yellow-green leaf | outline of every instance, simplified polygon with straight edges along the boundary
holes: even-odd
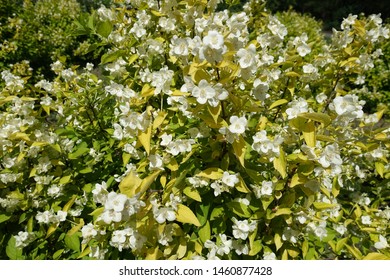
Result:
[[[209,178],[207,179],[217,180],[222,178],[223,174],[223,170],[220,169],[216,167],[211,167],[213,168],[209,168],[197,174],[196,175],[196,176],[200,177]]]
[[[274,215],[276,216],[285,215],[290,215],[292,212],[290,208],[279,208],[275,213]]]
[[[274,108],[282,105],[288,103],[288,100],[284,99],[279,99],[281,100],[278,100],[272,103],[270,107],[269,106],[269,110],[273,109]]]
[[[62,211],[67,212],[69,212],[67,211],[71,208],[75,201],[77,197],[77,195],[73,195],[71,199],[65,204],[62,210]]]
[[[195,189],[189,186],[187,186],[187,187],[183,189],[183,193],[190,198],[191,198],[199,202],[203,201],[202,200],[200,195],[198,191]]]
[[[141,193],[141,194],[145,192],[156,179],[161,172],[161,170],[158,170],[156,171],[142,180],[140,187],[138,188],[136,193]]]
[[[342,248],[343,248],[346,243],[347,242],[349,238],[347,237],[342,239],[340,239],[336,244],[336,248],[335,246],[336,253],[340,253]]]
[[[301,184],[305,184],[307,182],[307,178],[304,176],[298,173],[295,173],[292,178],[289,186],[291,187],[289,188],[292,188],[296,186]]]
[[[215,123],[218,123],[218,118],[222,110],[221,104],[220,103],[215,107],[213,107],[209,105],[207,105],[208,110],[213,119]]]
[[[279,233],[275,233],[274,236],[274,241],[276,248],[276,250],[278,250],[282,247],[283,243],[281,236]]]
[[[142,179],[139,178],[134,171],[130,171],[130,173],[123,179],[122,180],[119,185],[119,189],[121,193],[126,195],[129,197],[131,197],[135,195],[136,191],[141,184],[142,183]]]
[[[233,144],[233,149],[236,156],[242,166],[245,167],[244,159],[245,157],[246,147],[246,143],[243,137],[240,134],[238,141],[234,141]]]
[[[315,126],[313,122],[312,121],[308,121],[302,131],[303,136],[307,145],[310,147],[315,147],[316,145],[316,139]]]
[[[72,229],[67,232],[67,235],[72,235],[79,231],[84,225],[85,224],[83,219],[80,219],[80,222],[76,225],[72,227]]]
[[[280,149],[280,155],[279,157],[274,159],[273,164],[274,164],[274,168],[279,172],[283,179],[287,177],[287,173],[286,168],[287,168],[287,164],[285,156],[285,154],[282,148],[280,146],[279,151]]]
[[[185,255],[187,251],[187,244],[186,240],[182,237],[181,236],[180,241],[176,254],[178,259],[182,259]]]
[[[161,124],[162,124],[165,119],[167,115],[167,112],[163,111],[160,111],[156,117],[153,122],[153,129],[159,128]]]
[[[138,136],[138,139],[142,145],[145,149],[146,152],[149,156],[150,150],[150,145],[151,137],[152,127],[150,126],[145,130],[147,131],[141,131]]]
[[[67,176],[62,177],[59,182],[60,184],[64,185],[68,183],[70,181],[71,175],[67,175]]]
[[[163,253],[160,251],[158,245],[157,247],[148,249],[147,252],[145,259],[146,260],[157,260],[163,256]]]
[[[361,260],[363,258],[362,254],[356,247],[348,245],[349,244],[345,244],[345,246],[348,250],[357,260]]]
[[[193,224],[194,225],[200,227],[201,225],[199,221],[191,209],[186,206],[182,204],[178,204],[177,207],[176,215],[176,219],[178,222],[185,223]]]
[[[387,256],[381,253],[375,252],[371,252],[373,253],[370,253],[363,258],[363,260],[390,260],[390,258]]]
[[[321,210],[333,208],[337,206],[336,204],[332,204],[323,202],[313,202],[313,206],[318,210]]]
[[[375,162],[375,167],[378,174],[383,178],[385,170],[384,164],[380,162]]]
[[[323,124],[325,125],[323,126],[328,126],[331,122],[332,121],[329,115],[328,115],[324,113],[310,112],[312,113],[301,113],[299,116],[304,118],[307,119],[319,122]]]
[[[241,176],[239,176],[239,180],[238,184],[235,185],[235,188],[239,191],[245,193],[250,193],[251,191],[247,186],[245,182],[244,181]]]

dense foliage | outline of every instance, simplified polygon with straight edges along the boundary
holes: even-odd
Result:
[[[84,39],[76,52],[99,55],[100,64],[75,65],[61,58],[49,64],[54,78],[35,76],[27,60],[7,66],[1,71],[0,114],[0,258],[27,259],[390,259],[390,251],[388,247],[390,211],[389,125],[385,118],[386,106],[377,101],[373,89],[389,85],[374,66],[387,68],[389,30],[378,15],[363,17],[349,15],[328,41],[322,36],[320,23],[291,11],[272,15],[264,9],[265,3],[253,0],[243,6],[243,10],[220,10],[221,5],[236,7],[235,1],[173,0],[119,0],[110,8],[103,6],[79,17],[72,32]],[[47,52],[64,51],[53,45]],[[369,102],[373,100],[368,112],[363,97]],[[49,40],[50,33],[42,35]]]

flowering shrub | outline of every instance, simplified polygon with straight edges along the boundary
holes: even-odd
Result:
[[[268,13],[258,1],[250,1],[241,12],[216,11],[218,1],[178,1],[131,0],[110,9],[102,6],[89,21],[79,23],[80,30],[89,28],[109,50],[102,56],[100,65],[68,66],[59,60],[50,66],[57,76],[52,80],[41,80],[31,87],[25,86],[28,76],[15,66],[0,73],[4,84],[1,93],[0,138],[1,144],[0,199],[1,257],[15,259],[388,259],[389,206],[389,129],[380,112],[370,114],[364,113],[364,103],[355,92],[361,78],[368,70],[367,61],[379,56],[376,45],[389,37],[389,29],[383,26],[378,15],[361,18],[351,16],[344,20],[339,31],[335,30],[329,45],[314,32],[297,34],[289,31],[291,23]]]

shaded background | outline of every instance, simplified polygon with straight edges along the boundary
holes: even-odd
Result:
[[[323,23],[324,29],[329,30],[334,27],[339,29],[341,21],[350,14],[359,14],[363,13],[366,15],[381,13],[382,19],[388,20],[390,16],[390,0],[375,0],[371,1],[367,0],[364,1],[360,0],[296,0],[268,0],[266,7],[270,10],[274,12],[287,10],[291,8],[298,12],[310,14]]]

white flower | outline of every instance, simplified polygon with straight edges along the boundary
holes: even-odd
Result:
[[[256,228],[256,223],[257,222],[253,221],[249,223],[248,220],[241,220],[243,221],[238,220],[234,217],[233,216],[232,220],[234,224],[232,228],[233,228],[233,236],[236,238],[244,240],[247,239],[249,233],[253,232]]]
[[[222,49],[224,46],[224,37],[218,31],[214,30],[210,30],[207,35],[203,38],[203,44],[207,47],[209,47],[213,49],[218,50]]]
[[[34,233],[30,233],[26,231],[27,232],[21,231],[20,231],[17,233],[19,234],[14,236],[15,240],[15,246],[18,248],[23,248],[27,246],[32,240],[34,236]]]
[[[252,44],[251,43],[247,49],[242,48],[238,50],[237,54],[238,60],[240,67],[244,69],[249,68],[256,67],[257,62],[257,58],[256,47]]]
[[[49,211],[47,210],[43,212],[38,211],[38,213],[35,217],[38,222],[38,223],[43,224],[57,223],[58,221],[52,210]]]
[[[330,109],[334,110],[339,116],[341,116],[346,117],[350,119],[361,118],[363,117],[363,113],[362,106],[364,103],[364,101],[359,101],[358,96],[350,94],[348,94],[348,95],[336,97],[330,105]]]
[[[57,217],[60,222],[65,221],[67,216],[67,212],[59,210],[57,213]]]
[[[343,162],[338,151],[338,146],[337,144],[333,144],[325,147],[324,151],[323,151],[318,160],[318,161],[322,166],[323,168],[327,168],[331,166],[337,166],[342,164]]]
[[[361,220],[362,224],[366,225],[370,225],[372,223],[371,218],[370,216],[366,215],[362,216],[361,215]]]
[[[160,138],[162,139],[162,140],[160,144],[161,146],[165,146],[169,145],[169,144],[172,140],[173,137],[170,133],[169,135],[165,133],[163,135],[162,134]]]
[[[172,208],[168,207],[160,207],[162,208],[154,209],[153,208],[153,212],[155,220],[160,224],[165,222],[166,221],[174,221],[176,218],[176,214],[174,210]]]
[[[111,192],[107,195],[107,199],[104,206],[106,210],[113,210],[117,212],[119,212],[123,211],[126,201],[127,203],[128,198],[127,196],[123,194],[119,194],[115,192]]]
[[[263,181],[262,184],[261,191],[260,189],[261,195],[266,196],[271,196],[273,191],[273,182],[271,181]]]
[[[107,224],[111,224],[113,222],[120,222],[122,219],[122,213],[113,210],[105,209],[103,213],[100,215],[99,220],[103,220],[103,222]]]
[[[203,78],[199,83],[199,85],[194,87],[192,91],[192,96],[194,96],[199,104],[204,104],[209,100],[215,97],[216,93],[215,89],[205,80]]]
[[[385,237],[381,235],[379,235],[379,241],[374,244],[374,247],[379,250],[384,249],[388,247],[389,247],[388,243]]]
[[[269,97],[270,95],[267,93],[269,89],[269,85],[268,82],[264,82],[259,79],[255,79],[253,83],[253,88],[252,93],[257,100],[263,101]]]
[[[264,252],[263,256],[263,260],[276,260],[276,256],[275,253],[271,252],[267,252],[269,251],[265,252]]]
[[[224,171],[222,179],[222,182],[226,185],[230,187],[234,187],[239,181],[237,174],[229,174],[229,172],[225,171]]]
[[[245,117],[243,117],[231,116],[230,119],[229,118],[231,124],[230,125],[228,128],[231,133],[236,134],[242,134],[245,132],[247,124],[247,121]]]
[[[95,183],[95,187],[92,191],[94,202],[97,203],[104,204],[107,198],[108,193],[107,188],[106,182],[102,182],[101,184],[97,183],[96,185]]]
[[[81,230],[82,235],[83,239],[83,243],[88,243],[88,241],[96,236],[97,236],[98,232],[97,231],[92,223],[87,223],[89,224],[84,225],[82,229]]]
[[[286,114],[288,115],[288,120],[296,118],[299,114],[303,113],[308,112],[308,105],[307,101],[300,97],[296,100],[292,101],[289,103],[290,107],[286,110]]]
[[[334,225],[334,229],[340,234],[343,235],[346,231],[347,233],[347,228],[343,225],[341,224],[339,225]]]
[[[187,57],[189,54],[189,44],[188,39],[178,38],[177,35],[174,35],[172,39],[172,41],[170,45],[171,51],[170,49],[170,54],[174,56]]]
[[[151,170],[156,170],[158,169],[163,170],[163,159],[160,155],[156,154],[152,154],[148,156],[149,162],[149,166]]]
[[[232,247],[232,240],[228,240],[226,235],[224,234],[219,234],[220,241],[218,244],[218,246],[216,252],[218,255],[222,256],[226,254],[229,254]]]

